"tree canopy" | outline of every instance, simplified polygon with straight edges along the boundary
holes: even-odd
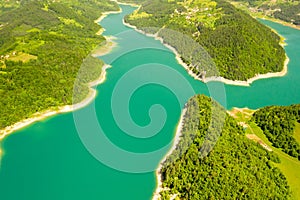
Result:
[[[284,65],[285,55],[284,49],[279,45],[280,37],[268,28],[261,24],[246,13],[236,8],[229,3],[223,0],[196,0],[190,1],[176,0],[172,1],[164,0],[155,0],[151,1],[133,1],[136,3],[141,3],[141,8],[125,18],[125,21],[148,33],[156,33],[165,40],[164,42],[174,47],[181,55],[183,60],[195,74],[201,76],[204,71],[207,77],[214,76],[221,76],[231,80],[246,80],[253,77],[258,74],[264,74],[270,72],[278,72],[282,70]],[[180,34],[184,34],[192,39],[206,50],[212,59],[213,63],[208,64],[206,54],[202,54],[194,51],[192,47],[181,38]]]
[[[101,16],[101,12],[109,10],[118,10],[119,8],[117,4],[108,0],[98,1],[94,0],[90,1],[48,1],[44,0],[42,1],[23,1],[16,7],[10,10],[6,10],[0,14],[0,54],[1,58],[0,63],[0,108],[1,112],[0,119],[0,129],[13,124],[21,120],[29,117],[38,112],[64,105],[68,105],[79,102],[87,96],[88,92],[88,88],[85,82],[75,82],[80,67],[84,64],[90,64],[88,76],[84,78],[90,81],[100,76],[102,63],[99,59],[89,56],[90,52],[99,45],[105,43],[104,37],[95,34],[101,27],[93,21]],[[76,95],[73,100],[73,89],[75,83],[79,83],[76,87]]]
[[[175,194],[176,199],[290,199],[290,190],[286,178],[281,172],[273,163],[279,160],[277,156],[271,152],[269,152],[259,145],[246,138],[244,131],[233,118],[226,114],[223,108],[211,99],[202,95],[198,95],[189,100],[182,130],[182,136],[176,150],[168,157],[161,170],[163,182],[163,190],[161,193],[161,199],[168,199]],[[213,130],[216,130],[223,126],[223,112],[226,118],[222,131],[218,140],[214,137],[208,136],[207,132],[213,119]],[[204,146],[216,142],[215,146],[211,148],[207,156],[202,157]],[[213,114],[215,112],[219,113],[217,115]]]
[[[300,7],[300,2],[297,0],[291,0],[275,1],[269,0],[265,1],[255,0],[233,0],[240,3],[246,3],[246,6],[252,10],[253,11],[265,14],[265,15],[279,19],[286,22],[291,23],[295,25],[300,25],[300,17],[299,13]]]
[[[296,122],[300,122],[300,105],[293,105],[291,106],[272,106],[261,109],[254,113],[253,117],[253,121],[255,121],[258,126],[263,130],[268,139],[272,143],[274,147],[279,148],[284,152],[291,156],[298,158],[300,161],[300,144],[296,140],[294,136]]]

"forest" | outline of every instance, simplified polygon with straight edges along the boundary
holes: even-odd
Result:
[[[250,8],[255,8],[257,12],[261,12],[268,16],[276,18],[286,22],[291,23],[295,25],[300,25],[300,17],[299,13],[300,9],[300,2],[297,0],[293,0],[275,1],[275,2],[271,0],[264,1],[254,0],[236,0],[233,2],[245,3]]]
[[[183,60],[195,74],[201,77],[221,76],[231,80],[246,80],[253,77],[258,74],[264,74],[270,72],[278,72],[283,69],[284,61],[286,57],[284,49],[279,45],[280,37],[275,33],[254,19],[245,12],[236,8],[229,3],[223,0],[199,0],[187,1],[177,0],[171,1],[163,0],[143,1],[135,0],[130,2],[141,3],[141,8],[125,18],[127,23],[137,26],[137,28],[152,34],[157,33],[159,37],[163,38],[164,42],[174,47],[181,56]],[[195,43],[191,47],[191,42],[184,38],[189,38]],[[127,0],[122,1],[129,2]]]
[[[0,3],[0,14],[2,14],[2,13],[10,11],[20,6],[21,2],[17,0],[13,0],[7,1],[1,0]]]
[[[170,197],[177,197],[174,199],[290,199],[291,192],[285,177],[281,172],[274,164],[280,162],[279,158],[272,152],[266,150],[258,144],[246,138],[243,128],[231,117],[226,112],[220,105],[213,100],[203,95],[197,95],[189,100],[186,107],[187,110],[184,119],[181,139],[176,149],[167,159],[163,165],[161,172],[163,183],[163,190],[161,193],[161,199],[170,199]]]
[[[274,147],[279,148],[284,152],[293,157],[300,159],[300,144],[296,140],[294,135],[296,124],[300,122],[300,105],[292,105],[290,106],[272,106],[263,108],[254,113],[252,120],[261,128],[268,139],[272,143]]]
[[[22,1],[16,8],[5,9],[0,12],[0,98],[0,129],[32,116],[34,113],[57,108],[58,106],[69,105],[79,102],[85,98],[89,91],[86,83],[99,77],[103,63],[98,59],[90,56],[90,52],[99,45],[105,43],[104,36],[95,35],[101,27],[93,21],[101,16],[101,13],[108,10],[118,10],[119,8],[117,4],[108,0],[96,1],[97,0],[73,1],[48,1],[44,0],[38,1]],[[82,81],[75,81],[79,70],[82,65],[89,65],[86,72],[82,72],[84,76]],[[1,1],[2,5],[5,1]]]
[[[278,5],[278,6],[280,10],[275,11],[273,14],[274,17],[281,20],[288,22],[289,22],[296,25],[300,25],[300,17],[299,13],[300,9],[300,5],[299,1],[297,5],[295,5],[287,4],[289,5],[283,4]]]

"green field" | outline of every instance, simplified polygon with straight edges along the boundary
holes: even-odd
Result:
[[[262,139],[265,143],[271,147],[274,152],[278,155],[281,161],[281,163],[279,164],[275,164],[283,173],[286,177],[290,186],[292,191],[293,197],[296,200],[300,199],[300,161],[286,154],[279,149],[272,147],[272,144],[271,144],[263,133],[263,132],[255,123],[251,123],[251,126],[256,135]]]
[[[31,54],[23,53],[22,52],[20,53],[15,56],[11,56],[8,60],[16,62],[20,61],[25,62],[27,62],[31,60],[36,60],[37,58],[37,56],[29,55]]]

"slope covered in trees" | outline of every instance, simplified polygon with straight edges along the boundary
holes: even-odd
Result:
[[[261,146],[246,138],[242,127],[238,125],[234,119],[225,113],[224,109],[208,97],[198,95],[189,100],[182,130],[182,137],[179,144],[176,149],[163,165],[161,172],[163,180],[163,190],[161,193],[161,199],[168,199],[175,194],[177,199],[290,199],[290,190],[285,177],[278,168],[274,167],[274,162],[279,162],[278,157],[274,154],[265,150]],[[218,130],[222,130],[219,139],[217,134]],[[207,130],[214,130],[207,136]],[[223,127],[223,117],[226,116],[225,122]],[[203,153],[208,155],[203,157]],[[207,128],[211,125],[212,129]]]
[[[298,158],[300,161],[300,144],[296,140],[294,135],[296,124],[296,122],[300,122],[300,105],[294,105],[290,106],[274,106],[263,108],[253,114],[253,119],[257,125],[261,128],[268,139],[272,143],[274,147],[282,149],[282,151],[294,157]]]
[[[15,1],[2,1],[4,0],[0,1],[0,13],[6,12],[14,9],[18,7],[19,5],[19,1],[13,0]]]
[[[228,2],[221,0],[176,0],[172,1],[164,0],[142,1],[131,1],[129,2],[141,3],[141,8],[125,18],[126,22],[136,26],[140,29],[150,33],[156,33],[163,38],[165,43],[169,44],[175,48],[181,55],[183,60],[195,74],[200,76],[206,74],[207,77],[212,76],[221,76],[233,80],[246,80],[253,77],[257,74],[264,74],[270,72],[277,72],[282,70],[284,65],[285,55],[283,48],[279,45],[280,37],[268,28],[258,22],[243,11],[237,9]],[[214,62],[214,64],[207,62],[207,55],[200,52],[183,39],[180,33],[189,36],[196,44],[200,45],[207,51]]]
[[[103,11],[119,9],[116,3],[105,0],[100,1],[92,0],[79,1],[75,0],[59,1],[28,1],[23,1],[16,7],[9,11],[4,11],[0,16],[0,54],[1,58],[0,63],[0,129],[10,125],[30,116],[37,112],[63,105],[72,104],[73,90],[75,80],[80,66],[84,63],[89,65],[89,71],[84,78],[86,82],[93,80],[99,76],[101,72],[102,62],[95,58],[88,56],[93,49],[106,40],[102,36],[95,35],[101,27],[93,22],[99,17]],[[87,86],[82,82],[78,82],[74,103],[81,101],[87,96],[88,92]],[[1,1],[2,4],[7,1]]]
[[[262,13],[267,16],[273,17],[292,24],[296,25],[300,25],[300,14],[299,16],[300,10],[300,2],[297,0],[287,0],[275,1],[269,0],[265,1],[253,0],[235,0],[232,2],[237,2],[241,4],[239,6],[243,5],[249,8],[251,12],[260,13]]]

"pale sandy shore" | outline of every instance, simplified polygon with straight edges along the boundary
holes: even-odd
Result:
[[[100,22],[109,15],[112,14],[117,14],[122,12],[122,8],[120,7],[118,11],[111,11],[102,13],[102,14],[96,21],[95,19],[95,23],[99,23]],[[132,3],[127,3],[119,2],[116,0],[110,0],[112,1],[118,3],[116,4],[124,5],[128,5],[134,7],[140,7],[136,4]],[[105,30],[106,29],[102,28],[97,32],[97,35],[102,35],[102,34]]]
[[[260,79],[264,79],[268,78],[285,76],[288,70],[288,66],[289,60],[288,56],[286,54],[286,59],[285,61],[283,70],[280,72],[271,73],[263,74],[259,74],[252,78],[247,80],[248,81],[235,81],[226,79],[222,77],[213,77],[207,78],[204,80],[195,75],[182,60],[180,55],[175,48],[165,43],[162,38],[158,37],[158,34],[150,34],[138,29],[137,27],[125,22],[123,18],[123,23],[124,25],[133,29],[138,32],[143,34],[149,37],[153,37],[155,40],[159,40],[160,42],[174,53],[179,64],[182,65],[193,78],[206,83],[212,81],[219,81],[225,83],[225,84],[241,86],[249,86],[255,81]],[[162,188],[162,179],[160,171],[161,171],[162,165],[162,164],[169,155],[175,150],[177,145],[180,140],[182,125],[183,118],[185,111],[186,110],[184,110],[181,116],[172,148],[171,148],[167,154],[160,163],[156,171],[157,183],[157,187],[155,191],[153,196],[153,200],[157,200],[160,199],[160,192],[168,188]],[[172,197],[173,200],[176,196],[176,194],[175,193]],[[286,45],[285,43],[281,43],[282,46]]]
[[[95,23],[99,24],[100,22],[110,14],[117,14],[122,12],[122,10],[120,7],[118,11],[113,11],[103,12],[101,16],[97,19],[96,18]],[[99,35],[103,35],[102,34],[105,30],[106,29],[102,28],[95,34]]]
[[[109,15],[112,14],[117,14],[122,12],[122,11],[121,7],[118,11],[113,11],[103,12],[101,16],[97,19],[96,18],[95,23],[99,23],[105,18]]]
[[[1,130],[0,131],[0,141],[10,134],[31,124],[35,122],[43,120],[51,116],[52,116],[63,113],[72,112],[79,109],[84,107],[91,103],[95,98],[98,92],[94,89],[92,87],[100,84],[104,82],[106,77],[106,70],[111,66],[106,64],[102,67],[102,71],[99,78],[94,81],[93,81],[88,84],[90,88],[89,93],[85,99],[81,102],[77,104],[72,105],[68,105],[56,108],[48,108],[50,109],[43,112],[39,112],[32,115],[32,117],[23,120],[5,128]],[[107,50],[102,50],[101,55],[107,54],[108,53],[114,48],[116,44],[112,41],[113,39],[114,38],[109,38],[109,42],[107,44],[110,46],[107,46]],[[120,11],[116,11],[103,13],[103,15],[97,20],[94,22],[98,23],[105,18],[108,14],[117,13],[121,12],[121,9]]]
[[[209,83],[207,82],[217,81],[222,82],[226,84],[232,85],[243,86],[249,86],[255,81],[262,79],[272,78],[277,77],[281,77],[286,75],[288,71],[288,67],[289,59],[287,55],[286,54],[286,59],[285,61],[283,70],[280,72],[271,73],[263,74],[259,74],[254,77],[249,79],[246,81],[235,81],[226,79],[222,77],[214,77],[204,78],[206,79],[202,82]]]
[[[286,75],[288,71],[288,65],[290,60],[286,53],[285,55],[286,57],[283,68],[283,70],[279,72],[275,72],[264,74],[258,74],[254,77],[249,79],[246,81],[235,81],[223,78],[224,77],[210,77],[203,80],[201,79],[203,82],[207,83],[213,81],[217,81],[222,82],[229,85],[245,86],[249,86],[254,82],[261,79],[264,79],[278,77],[282,77]],[[273,31],[281,37],[280,45],[283,47],[287,45],[285,42],[285,38],[280,35],[279,34],[278,32],[272,29]],[[199,77],[198,79],[200,80]]]
[[[262,17],[255,17],[254,15],[254,18],[258,18],[260,19],[267,20],[278,23],[282,25],[290,27],[295,29],[300,30],[300,26],[299,25],[295,25],[291,23],[286,22],[281,20],[266,16]]]
[[[101,46],[93,51],[92,54],[92,56],[97,57],[105,55],[111,52],[113,48],[114,49],[117,45],[117,43],[115,41],[116,38],[112,36],[105,36],[106,42],[107,43],[103,46]]]
[[[43,112],[35,113],[31,118],[25,119],[11,126],[9,126],[4,129],[0,131],[0,141],[8,135],[33,123],[39,121],[44,120],[44,119],[57,114],[70,112],[85,106],[89,104],[95,97],[96,96],[96,92],[95,91],[91,89],[88,96],[85,100],[78,104],[72,105],[63,106],[56,109],[51,110],[51,109],[48,110]]]
[[[81,102],[77,104],[64,106],[53,109],[45,110],[47,111],[35,113],[32,117],[28,118],[16,123],[16,124],[9,126],[2,130],[0,130],[0,140],[4,139],[6,136],[33,123],[39,121],[41,121],[47,118],[58,114],[72,112],[79,109],[84,107],[91,103],[95,98],[97,93],[97,91],[91,87],[101,84],[105,81],[106,73],[106,69],[110,67],[109,65],[104,65],[102,68],[102,72],[99,78],[96,80],[90,83],[89,84],[90,90],[89,88],[89,93],[85,99]]]
[[[139,5],[134,3],[128,3],[120,2],[117,0],[110,0],[116,2],[117,4],[124,5],[128,5],[134,7],[139,7]]]
[[[179,143],[180,139],[182,135],[182,130],[184,117],[187,109],[185,107],[182,111],[181,115],[177,128],[175,137],[173,141],[173,144],[171,148],[165,156],[161,161],[156,171],[157,185],[156,191],[155,191],[153,196],[153,200],[159,200],[160,198],[160,192],[168,188],[162,188],[162,179],[160,171],[161,171],[162,165],[167,158],[167,157],[171,155],[172,153],[176,148]]]
[[[149,37],[153,37],[155,40],[159,40],[160,42],[174,53],[179,64],[183,66],[187,71],[189,75],[193,77],[195,79],[201,81],[205,83],[212,82],[222,82],[229,85],[244,86],[249,86],[255,81],[262,79],[272,78],[277,77],[281,77],[286,75],[288,71],[288,67],[289,59],[287,55],[286,56],[286,60],[285,60],[283,69],[281,72],[277,72],[264,74],[258,74],[254,77],[249,79],[246,81],[231,80],[223,78],[224,77],[209,77],[204,79],[200,78],[190,70],[187,64],[183,62],[180,55],[175,48],[164,42],[162,38],[157,35],[159,34],[150,34],[138,29],[137,27],[127,23],[126,23],[123,18],[123,24],[127,26],[128,27],[132,28],[136,31],[145,35]],[[285,46],[287,44],[283,42],[280,43],[281,46]]]
[[[259,74],[252,78],[247,80],[248,81],[235,81],[226,79],[222,77],[213,77],[207,78],[204,80],[195,75],[182,60],[180,55],[175,48],[165,43],[162,38],[158,37],[158,34],[149,34],[141,30],[137,29],[137,27],[127,23],[126,23],[123,18],[123,24],[127,26],[128,27],[132,28],[136,31],[141,33],[147,36],[152,37],[156,40],[158,40],[164,45],[168,48],[174,53],[179,64],[183,66],[192,77],[203,82],[218,81],[222,82],[226,84],[241,86],[250,86],[255,80],[277,77],[281,77],[286,75],[288,70],[288,66],[289,60],[288,56],[286,54],[286,59],[285,61],[283,70],[280,72],[271,73],[263,74]],[[182,113],[177,129],[176,134],[172,148],[171,148],[167,154],[160,163],[156,171],[157,183],[157,187],[153,195],[153,200],[157,200],[160,199],[160,192],[169,188],[163,188],[162,185],[162,179],[160,171],[161,171],[162,165],[162,164],[166,159],[176,148],[176,147],[180,140],[181,134],[181,132],[184,114],[186,111],[185,109]],[[174,194],[171,199],[173,199],[178,195]],[[283,41],[280,45],[284,46],[286,45]],[[294,28],[300,28],[298,27],[290,26]]]

